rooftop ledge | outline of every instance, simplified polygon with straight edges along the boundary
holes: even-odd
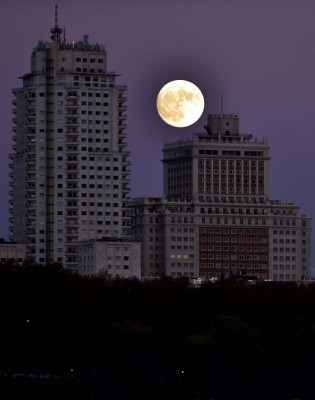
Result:
[[[245,143],[248,145],[255,144],[268,145],[269,143],[266,138],[260,139],[256,137],[253,138],[252,135],[246,134],[241,134],[237,136],[212,136],[208,134],[201,133],[196,133],[190,138],[179,139],[174,141],[164,141],[164,147],[172,146],[176,144],[181,146],[187,145],[201,143],[201,144],[206,143],[227,144],[225,143],[234,144],[241,144]]]
[[[60,50],[74,50],[89,51],[102,52],[106,52],[106,49],[104,45],[95,44],[91,44],[87,42],[81,41],[73,41],[71,42],[67,42],[59,43],[58,45]],[[33,48],[33,51],[39,50],[43,50],[47,47],[51,47],[55,45],[55,43],[53,42],[39,41],[37,46]]]

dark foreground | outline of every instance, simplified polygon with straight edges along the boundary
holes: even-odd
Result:
[[[294,284],[267,283],[249,286],[242,282],[227,281],[203,286],[199,289],[189,288],[186,282],[167,279],[143,283],[136,280],[108,280],[104,277],[89,279],[62,270],[58,267],[40,267],[33,265],[18,267],[0,264],[0,398],[7,399],[111,399],[115,400],[208,399],[314,399],[315,331],[315,285],[298,287]]]

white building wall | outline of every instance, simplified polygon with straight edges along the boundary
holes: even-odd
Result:
[[[136,242],[114,241],[101,241],[89,240],[85,241],[79,242],[79,253],[78,270],[81,275],[88,275],[105,274],[111,277],[115,277],[130,278],[134,277],[139,278],[141,277],[141,244]]]
[[[0,262],[4,262],[8,260],[13,260],[16,262],[22,263],[25,260],[26,256],[26,246],[22,244],[19,244],[7,242],[2,242],[4,243],[0,243]]]

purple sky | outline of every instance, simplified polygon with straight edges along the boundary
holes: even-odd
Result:
[[[220,112],[220,96],[224,92],[224,113],[239,113],[241,130],[260,138],[267,136],[271,144],[270,180],[270,194],[273,199],[298,202],[303,213],[315,215],[315,156],[315,1],[309,0],[59,0],[59,25],[66,28],[67,41],[80,40],[83,34],[89,34],[90,41],[105,44],[108,54],[108,68],[120,74],[119,83],[128,85],[128,139],[132,165],[131,196],[162,195],[162,175],[161,150],[164,140],[177,139],[202,131],[208,113]],[[50,40],[50,29],[54,23],[54,0],[0,0],[1,63],[0,84],[0,182],[2,193],[0,200],[0,237],[8,236],[8,156],[11,146],[12,122],[11,90],[21,84],[17,77],[30,70],[30,52],[40,39]],[[169,127],[157,115],[155,103],[157,93],[164,84],[175,79],[190,80],[202,90],[205,98],[205,111],[200,120],[191,127],[180,129]]]

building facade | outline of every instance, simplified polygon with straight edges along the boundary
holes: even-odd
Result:
[[[164,180],[164,194],[167,199],[188,200],[199,200],[208,201],[207,197],[211,195],[218,196],[259,196],[260,201],[268,198],[268,174],[269,146],[266,140],[259,141],[250,135],[240,135],[239,130],[239,119],[237,115],[221,115],[209,115],[206,134],[197,134],[194,138],[165,143],[163,150]]]
[[[256,276],[260,279],[268,279],[292,281],[310,278],[311,268],[310,240],[311,236],[311,218],[300,213],[298,205],[269,199],[268,169],[269,158],[269,146],[266,140],[259,141],[250,135],[242,135],[239,131],[239,120],[237,115],[218,114],[209,116],[205,134],[197,134],[191,139],[185,139],[165,144],[163,150],[164,180],[164,198],[146,198],[134,199],[132,203],[132,222],[134,239],[142,241],[142,267],[144,276],[165,275],[179,277],[211,277],[233,272]]]
[[[107,70],[107,53],[102,45],[90,44],[87,35],[79,42],[67,42],[57,22],[52,30],[52,42],[40,42],[33,50],[31,57],[31,72],[22,76],[23,87],[14,90],[13,111],[13,150],[10,163],[10,220],[11,240],[27,245],[26,255],[41,263],[61,262],[65,267],[76,267],[78,260],[78,241],[105,237],[130,238],[129,195],[129,153],[126,149],[126,106],[125,87],[116,83],[116,74]]]
[[[88,240],[86,241],[79,242],[78,251],[79,255],[78,268],[78,272],[82,275],[86,275],[90,276],[100,274],[104,274],[109,277],[134,278],[141,278],[141,243],[119,240],[114,241],[110,240]]]
[[[0,262],[5,262],[10,260],[15,262],[18,263],[23,263],[26,257],[26,247],[25,245],[12,242],[8,242],[2,239],[0,239]]]

